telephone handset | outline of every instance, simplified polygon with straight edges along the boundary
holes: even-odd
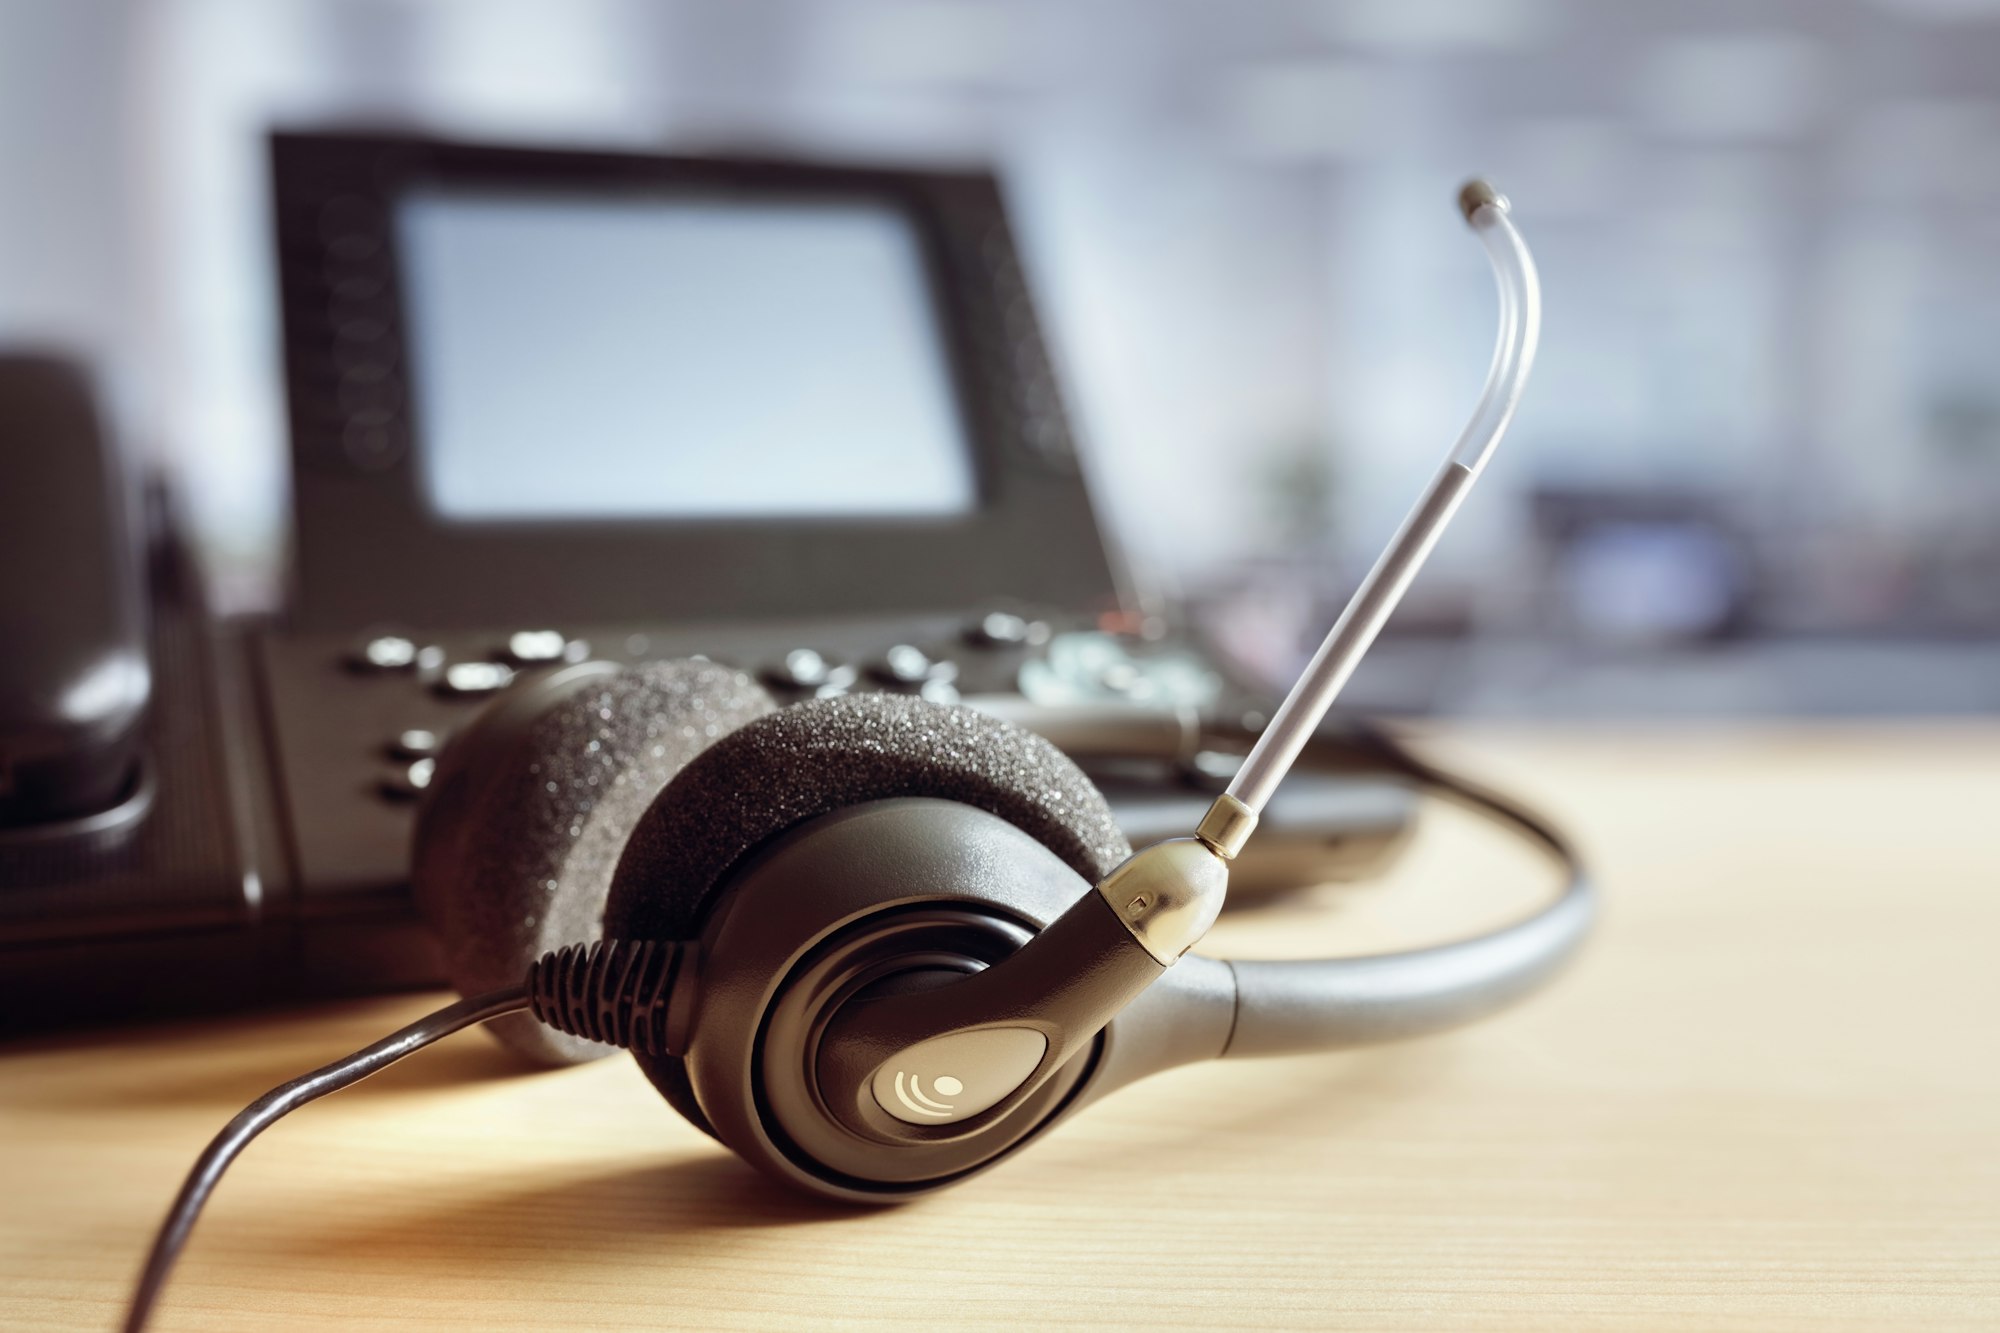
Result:
[[[0,766],[0,829],[18,835],[33,829],[59,830],[139,813],[129,808],[146,788],[141,750],[142,724],[152,695],[141,559],[132,528],[133,501],[119,460],[95,409],[86,375],[74,363],[51,354],[0,355],[0,491],[8,518],[0,527]]]

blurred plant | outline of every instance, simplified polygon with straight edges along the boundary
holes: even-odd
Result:
[[[1265,454],[1262,467],[1257,470],[1253,493],[1255,506],[1265,519],[1271,555],[1281,556],[1322,550],[1331,543],[1336,524],[1335,506],[1341,481],[1337,449],[1331,441],[1318,437],[1303,437],[1282,443]]]

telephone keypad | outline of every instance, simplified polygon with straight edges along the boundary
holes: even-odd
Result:
[[[597,654],[621,663],[696,656],[751,669],[782,703],[871,691],[902,693],[946,705],[960,702],[962,693],[999,694],[1017,692],[1023,664],[1045,657],[1050,623],[998,609],[972,619],[928,618],[868,625],[834,622],[796,625],[793,635],[723,625],[711,633],[693,630],[598,626],[587,636],[568,630],[522,628],[481,633],[379,634],[351,652],[349,661],[380,680],[354,699],[360,735],[380,738],[354,751],[367,764],[365,779],[385,817],[389,805],[407,806],[423,793],[449,738],[471,715],[471,709],[525,677],[591,655],[594,640]],[[386,850],[403,848],[408,834],[400,827],[382,832],[384,871],[390,869]],[[351,844],[325,849],[325,859],[351,857]]]

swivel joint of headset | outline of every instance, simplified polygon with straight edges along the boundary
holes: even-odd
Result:
[[[1139,944],[1162,966],[1171,966],[1211,928],[1227,895],[1228,867],[1224,852],[1204,837],[1169,839],[1148,847],[1123,862],[1096,886],[1096,891]]]

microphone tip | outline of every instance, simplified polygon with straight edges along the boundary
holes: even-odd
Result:
[[[1475,215],[1481,207],[1491,207],[1502,213],[1508,212],[1511,206],[1505,195],[1487,180],[1475,177],[1464,184],[1458,195],[1458,205],[1469,225],[1475,221]]]

